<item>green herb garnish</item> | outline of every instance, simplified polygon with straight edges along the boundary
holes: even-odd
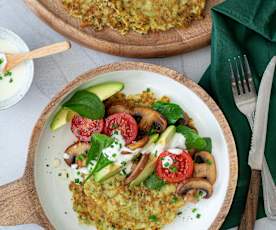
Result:
[[[212,165],[212,161],[208,159],[207,158],[206,162],[208,165]]]
[[[178,170],[176,166],[171,166],[170,169],[170,171],[174,173],[178,172]]]
[[[153,222],[157,222],[158,219],[157,219],[156,215],[150,215],[149,218],[150,221]]]
[[[201,216],[201,214],[197,213],[196,216],[196,217],[198,220]]]
[[[12,72],[8,70],[8,72],[7,70],[4,74],[4,76],[11,76],[12,74]]]
[[[4,60],[2,57],[0,60],[0,65],[3,64]]]
[[[177,202],[178,198],[175,196],[174,196],[171,201],[172,204],[173,202],[173,204]]]
[[[195,213],[197,210],[197,208],[193,208],[192,211],[192,213]]]

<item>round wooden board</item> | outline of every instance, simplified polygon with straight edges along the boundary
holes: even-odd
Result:
[[[238,172],[237,156],[235,143],[229,126],[222,112],[210,96],[198,85],[191,80],[173,70],[159,66],[150,64],[135,62],[123,62],[103,66],[90,71],[78,77],[72,81],[53,98],[42,112],[33,130],[29,146],[27,164],[24,175],[21,179],[6,185],[0,187],[0,226],[34,223],[41,225],[46,229],[54,229],[45,214],[41,206],[36,190],[34,178],[34,161],[40,137],[47,121],[49,117],[56,107],[67,94],[84,83],[103,73],[126,70],[139,70],[152,72],[161,74],[177,81],[190,89],[202,99],[212,112],[219,124],[222,130],[227,144],[230,164],[229,178],[228,186],[224,202],[216,218],[209,229],[214,230],[219,229],[229,211],[234,195],[236,187]]]
[[[102,31],[96,32],[89,28],[81,28],[80,23],[77,19],[70,17],[63,7],[60,0],[24,0],[27,4],[41,19],[58,32],[79,43],[91,48],[115,55],[122,56],[145,58],[154,57],[161,57],[174,55],[185,52],[205,46],[209,44],[211,35],[211,21],[210,8],[222,0],[206,0],[207,2],[204,12],[204,19],[193,22],[189,28],[174,29],[164,32],[156,32],[143,35],[133,32],[131,32],[126,35],[122,35],[111,29],[106,29]]]

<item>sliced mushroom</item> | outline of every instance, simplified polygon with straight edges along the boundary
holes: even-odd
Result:
[[[116,105],[111,105],[113,106],[109,107],[108,112],[109,115],[113,115],[112,114],[124,112],[132,115],[133,113],[132,107],[131,109],[129,106],[122,104],[118,104]]]
[[[165,118],[158,112],[152,109],[144,107],[135,107],[133,110],[134,113],[132,114],[135,116],[141,117],[141,119],[139,123],[139,128],[144,131],[148,131],[154,126],[157,132],[160,133],[165,130],[165,129],[167,126],[167,122]]]
[[[69,156],[66,158],[64,158],[64,160],[68,166],[71,166],[76,161],[76,157],[84,153],[90,149],[91,145],[89,143],[85,142],[83,142],[79,141],[69,146],[65,151],[65,153]],[[75,163],[77,163],[79,167],[83,167],[84,166],[82,161],[80,160],[79,160]]]
[[[178,185],[176,191],[177,194],[184,197],[187,195],[196,194],[200,191],[204,192],[204,198],[208,198],[212,195],[213,191],[212,185],[211,184],[208,180],[200,178],[191,178],[186,181]]]
[[[137,141],[126,146],[130,149],[133,150],[134,150],[142,147],[146,145],[146,144],[149,140],[149,136],[144,136],[144,137]]]
[[[214,158],[210,153],[205,151],[201,151],[201,152],[196,153],[194,158],[195,160],[195,162],[200,162],[198,163],[194,163],[194,168],[193,177],[201,178],[205,178],[212,184],[214,184],[216,180],[216,164]]]
[[[142,172],[146,165],[149,159],[150,155],[151,154],[143,154],[140,160],[129,176],[126,178],[125,183],[125,184],[129,184],[130,183]]]

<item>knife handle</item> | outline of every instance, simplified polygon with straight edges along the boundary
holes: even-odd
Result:
[[[260,170],[256,170],[252,169],[251,172],[251,176],[247,197],[245,208],[238,230],[253,230],[256,218],[256,216],[258,205],[259,190],[260,186],[261,172]]]

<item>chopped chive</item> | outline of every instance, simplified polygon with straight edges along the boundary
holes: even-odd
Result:
[[[157,222],[157,218],[156,215],[150,215],[149,218],[149,220],[153,222]]]
[[[3,58],[1,58],[0,61],[0,65],[4,62]]]
[[[212,161],[208,159],[207,158],[206,162],[208,165],[212,165]]]
[[[192,211],[192,213],[195,213],[197,210],[197,208],[193,208]]]
[[[11,79],[10,77],[9,83],[12,83],[13,81],[12,77]]]
[[[171,172],[176,173],[178,170],[176,166],[172,166],[170,169]]]
[[[4,74],[4,76],[11,76],[12,74],[12,72],[8,70],[8,72],[7,70]]]
[[[196,216],[196,217],[198,220],[201,216],[201,214],[197,213]]]
[[[174,196],[171,201],[172,204],[173,202],[173,204],[177,202],[178,198],[175,196]]]
[[[181,215],[182,213],[183,212],[178,212],[177,215]]]

